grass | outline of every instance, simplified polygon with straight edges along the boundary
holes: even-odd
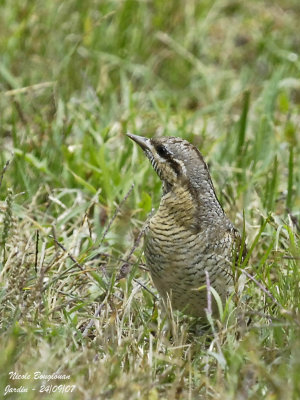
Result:
[[[300,306],[299,237],[300,178],[299,158],[300,43],[296,34],[300,13],[299,0],[259,1],[201,1],[169,2],[125,0],[121,2],[104,0],[64,1],[2,1],[0,17],[0,172],[0,349],[0,392],[3,396],[6,386],[28,388],[27,394],[10,393],[3,398],[40,399],[42,385],[77,385],[73,393],[50,393],[51,399],[298,399],[300,395]],[[244,224],[249,252],[245,263],[235,268],[236,293],[221,310],[218,318],[209,318],[209,329],[199,331],[192,320],[174,312],[168,319],[157,298],[157,293],[143,264],[141,237],[147,214],[160,203],[160,183],[145,157],[123,134],[128,130],[145,136],[172,135],[187,139],[199,147],[210,167],[218,196],[224,208],[241,232]],[[67,380],[33,379],[34,371],[71,375]],[[11,379],[9,371],[31,375],[30,379]]]

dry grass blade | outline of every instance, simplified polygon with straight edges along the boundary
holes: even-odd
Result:
[[[0,189],[1,187],[4,175],[8,168],[11,160],[7,160],[1,172],[0,179]]]
[[[127,200],[131,193],[134,187],[134,184],[132,184],[130,188],[122,200],[119,205],[116,209],[105,230],[100,241],[99,246],[100,248],[104,240],[112,225],[120,211],[123,205]]]
[[[264,286],[255,278],[244,269],[240,269],[243,273],[257,285],[269,298],[271,298],[274,303],[278,306],[282,308],[283,308],[282,306],[276,299],[268,289]]]
[[[53,87],[56,83],[56,81],[47,81],[49,82],[44,82],[33,85],[15,89],[9,90],[5,92],[4,93],[5,96],[14,96],[20,94],[24,94],[39,90],[44,89],[49,87]]]
[[[62,249],[73,262],[76,266],[84,272],[85,272],[84,268],[75,258],[54,236],[50,235],[48,236],[52,239],[53,239],[56,244],[57,245]]]
[[[211,287],[210,283],[209,274],[207,270],[205,270],[206,279],[207,293],[207,310],[206,310],[209,315],[213,314],[212,313],[212,306],[211,291]]]
[[[103,307],[105,303],[105,299],[98,307],[94,315],[94,317],[92,320],[91,318],[88,324],[87,324],[82,334],[83,337],[87,337],[90,330],[93,326],[95,322],[95,318],[99,317],[100,314]]]
[[[143,225],[143,226],[136,239],[133,245],[130,250],[128,255],[124,261],[125,261],[123,265],[121,266],[120,271],[117,277],[117,280],[119,280],[127,276],[130,271],[132,267],[132,263],[129,262],[130,259],[132,255],[138,246],[147,226],[148,222],[146,221]]]

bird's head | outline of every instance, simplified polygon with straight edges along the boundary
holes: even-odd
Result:
[[[147,138],[127,133],[127,136],[137,143],[142,149],[150,161],[154,169],[162,181],[165,193],[169,191],[176,185],[187,185],[195,190],[200,189],[203,184],[211,186],[211,181],[207,167],[199,150],[193,145],[187,141],[180,138],[174,137]]]

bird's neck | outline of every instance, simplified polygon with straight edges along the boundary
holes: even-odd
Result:
[[[225,217],[223,210],[216,197],[213,186],[208,181],[207,184],[203,184],[201,188],[186,184],[182,185],[175,185],[166,193],[162,196],[160,206],[158,212],[163,216],[169,216],[176,221],[177,224],[186,226],[192,229],[200,230],[205,229],[214,222],[218,222]]]

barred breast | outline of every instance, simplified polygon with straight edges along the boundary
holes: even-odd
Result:
[[[230,221],[226,221],[222,230],[219,225],[215,228],[212,223],[209,227],[194,227],[194,202],[190,195],[180,190],[180,193],[169,192],[162,198],[160,206],[157,212],[150,220],[145,233],[144,245],[146,261],[151,273],[152,278],[155,285],[166,302],[170,298],[173,308],[181,310],[186,313],[198,317],[205,316],[205,310],[207,306],[206,271],[208,272],[211,286],[215,288],[223,301],[232,282],[230,270],[231,266],[231,250],[233,243]],[[182,200],[178,208],[178,196]],[[216,305],[213,300],[213,307],[216,312]]]

